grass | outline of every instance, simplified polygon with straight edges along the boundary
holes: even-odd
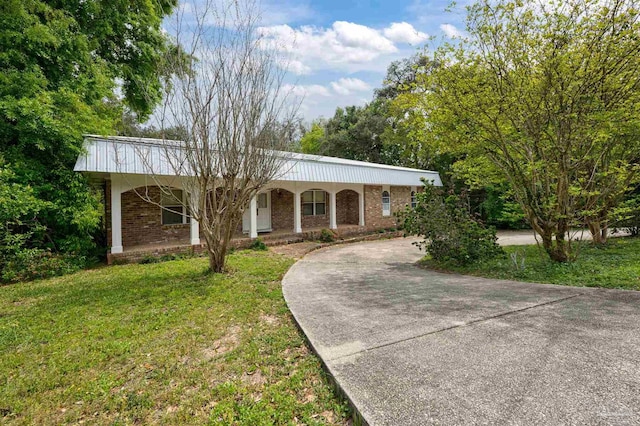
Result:
[[[206,274],[207,259],[199,258],[144,265],[114,266],[36,282],[0,287],[0,424],[47,424],[76,423],[105,424],[234,424],[243,425],[302,424],[346,424],[349,413],[346,404],[337,398],[323,373],[319,360],[310,353],[283,300],[280,280],[293,261],[289,258],[271,253],[246,251],[230,255],[230,274]]]
[[[464,274],[493,278],[574,286],[597,287],[633,290],[640,290],[640,238],[627,238],[611,238],[606,246],[598,248],[593,246],[590,242],[584,242],[577,244],[578,256],[577,260],[571,263],[560,264],[550,261],[541,248],[535,245],[521,246],[504,246],[507,256],[490,260],[467,266],[446,265],[438,264],[427,258],[423,259],[422,263],[425,267]],[[519,261],[524,258],[524,269],[516,268],[511,258],[512,253],[516,253]]]

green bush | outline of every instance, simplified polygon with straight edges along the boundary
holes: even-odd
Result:
[[[500,255],[504,256],[504,252],[497,243],[497,236],[494,228],[485,228],[482,223],[470,215],[468,207],[468,201],[465,195],[459,195],[452,192],[446,195],[442,189],[425,183],[424,192],[417,194],[417,204],[415,208],[408,207],[398,215],[406,234],[421,236],[424,240],[416,244],[419,248],[424,249],[436,262],[445,263],[451,262],[460,265],[470,264],[485,259]]]
[[[251,250],[263,251],[268,249],[266,245],[261,238],[256,238],[252,243],[250,247]]]
[[[613,212],[612,217],[615,229],[621,229],[629,232],[631,236],[640,236],[640,194],[633,194],[620,204]]]
[[[324,243],[328,243],[336,241],[335,240],[335,234],[330,230],[326,229],[322,229],[320,235],[319,240]]]
[[[75,272],[85,266],[87,260],[83,258],[84,257],[56,254],[40,249],[22,249],[14,254],[4,265],[0,277],[0,281],[7,283],[26,281],[45,278],[62,275]]]

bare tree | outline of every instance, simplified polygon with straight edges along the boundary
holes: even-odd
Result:
[[[173,197],[176,203],[185,206],[191,217],[199,222],[201,232],[206,242],[212,272],[223,272],[229,245],[242,219],[243,214],[251,199],[269,182],[285,171],[290,158],[284,153],[290,140],[289,134],[296,116],[297,104],[283,90],[283,78],[285,74],[275,53],[261,38],[258,27],[260,12],[254,1],[234,1],[207,0],[181,7],[175,15],[173,33],[181,51],[168,55],[166,62],[168,79],[165,83],[164,100],[157,115],[161,128],[183,128],[184,140],[176,141],[162,140],[161,147],[142,143],[136,148],[137,156],[165,197]],[[181,200],[172,189],[174,179],[166,176],[178,176],[181,188],[189,195]],[[143,198],[160,205],[159,200],[152,200],[146,192],[138,191]]]

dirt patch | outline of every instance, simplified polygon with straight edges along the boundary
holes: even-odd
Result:
[[[320,243],[312,241],[308,241],[306,242],[296,243],[285,245],[271,247],[270,250],[276,253],[280,254],[297,259],[301,258],[308,253],[316,249],[321,246]]]
[[[234,349],[238,346],[240,339],[240,335],[241,329],[237,326],[233,326],[228,328],[227,332],[224,336],[219,339],[215,340],[210,347],[205,348],[203,351],[203,356],[205,360],[209,360],[228,352]]]
[[[278,324],[280,320],[276,316],[265,314],[261,314],[259,320],[263,323],[267,324],[268,325],[276,325]]]
[[[246,372],[242,375],[241,380],[246,384],[257,386],[263,385],[266,381],[266,379],[263,375],[258,369],[250,373]]]

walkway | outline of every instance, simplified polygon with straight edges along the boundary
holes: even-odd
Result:
[[[436,273],[417,268],[414,263],[422,256],[408,238],[333,247],[311,253],[293,266],[283,280],[284,295],[296,319],[333,376],[366,421],[372,425],[484,424],[639,424],[640,417],[640,292],[618,291],[520,283]]]

